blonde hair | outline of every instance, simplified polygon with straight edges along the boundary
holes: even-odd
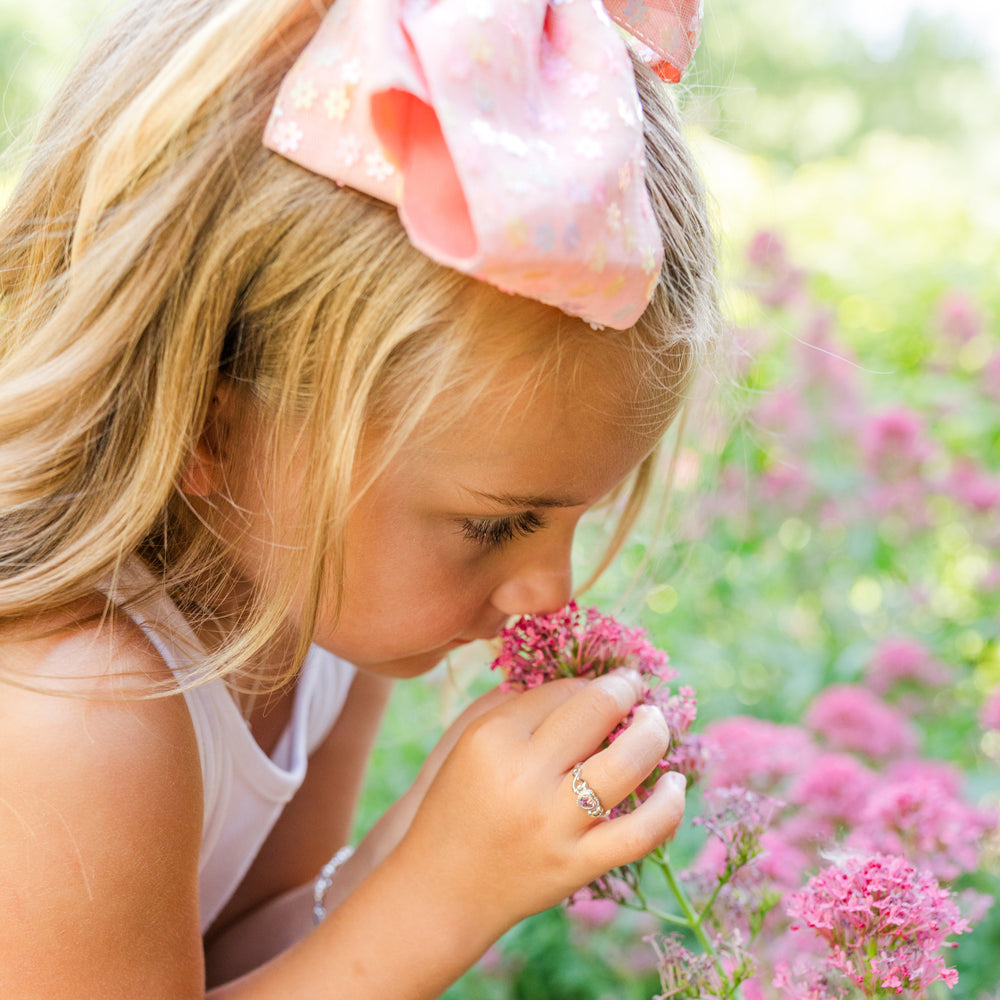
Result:
[[[656,79],[636,70],[646,114],[648,183],[667,256],[653,302],[631,332],[596,331],[545,306],[509,297],[431,262],[411,247],[392,208],[295,167],[261,146],[261,133],[279,82],[313,30],[322,11],[300,0],[139,0],[120,16],[69,78],[43,126],[0,227],[0,620],[26,618],[90,594],[138,552],[189,618],[211,614],[211,579],[225,576],[221,542],[193,514],[179,487],[183,470],[202,431],[220,373],[245,388],[273,421],[301,420],[313,472],[300,518],[301,567],[309,586],[299,651],[307,644],[324,581],[338,586],[342,572],[340,540],[351,504],[362,488],[353,466],[363,432],[373,419],[389,427],[387,456],[413,431],[433,400],[457,385],[473,394],[491,378],[481,358],[497,306],[522,316],[523,337],[489,344],[496,361],[532,340],[539,372],[579,356],[579,344],[600,338],[676,411],[717,331],[713,244],[701,183],[683,141],[677,116]],[[251,676],[253,656],[277,633],[288,612],[292,582],[275,578],[207,658],[201,679],[232,673]],[[651,481],[653,458],[637,470],[614,543],[620,542]]]

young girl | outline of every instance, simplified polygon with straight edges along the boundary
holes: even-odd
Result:
[[[0,872],[0,996],[15,998],[415,998],[436,996],[509,927],[671,837],[683,813],[683,780],[668,774],[634,814],[603,816],[653,770],[669,740],[662,715],[647,708],[608,750],[600,744],[640,695],[632,672],[480,698],[447,732],[412,786],[348,858],[346,844],[369,750],[392,679],[420,676],[460,644],[496,634],[512,614],[554,611],[571,597],[570,549],[579,517],[600,501],[618,497],[623,533],[649,484],[657,447],[714,332],[712,245],[700,187],[659,80],[633,61],[599,3],[338,0],[327,13],[299,0],[134,0],[72,75],[47,118],[0,227]],[[694,13],[680,3],[664,27],[689,46]],[[599,802],[588,812],[577,805],[580,780]]]

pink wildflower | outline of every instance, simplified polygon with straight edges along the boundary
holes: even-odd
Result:
[[[854,431],[864,410],[859,394],[858,377],[859,365],[852,354],[836,340],[833,317],[830,312],[817,310],[808,320],[797,347],[798,362],[800,367],[804,396],[810,401],[817,420],[825,426],[841,432]]]
[[[808,475],[797,462],[781,461],[773,464],[762,474],[759,481],[761,498],[767,505],[780,504],[781,509],[789,513],[798,514],[806,510],[814,494],[814,486]]]
[[[683,687],[671,695],[662,684],[678,676],[669,666],[667,654],[655,647],[645,638],[646,630],[630,628],[592,608],[581,610],[574,601],[565,607],[548,615],[524,616],[501,633],[501,650],[491,666],[503,672],[502,690],[529,689],[561,677],[600,676],[622,667],[634,668],[647,681],[641,703],[658,706],[663,713],[672,737],[672,746],[653,774],[627,799],[612,811],[612,815],[628,811],[648,796],[660,774],[691,754],[682,753],[683,741],[698,712],[693,688]],[[632,712],[608,738],[611,742],[626,729],[632,718]]]
[[[582,890],[571,898],[567,907],[567,913],[571,918],[589,928],[595,928],[604,926],[612,922],[619,913],[619,904],[615,899],[595,897],[586,890]]]
[[[751,240],[747,249],[747,259],[755,272],[754,291],[763,303],[770,306],[788,306],[798,297],[803,285],[804,273],[790,264],[784,242],[776,233],[761,230]]]
[[[889,782],[870,793],[855,827],[847,838],[847,846],[861,851],[903,855],[941,879],[950,881],[979,866],[979,845],[985,834],[996,827],[996,817],[989,812],[967,804],[949,792],[945,785],[931,777],[916,777]]]
[[[956,461],[945,484],[947,489],[958,502],[974,510],[981,512],[988,512],[1000,506],[1000,478],[990,475],[967,459]]]
[[[955,343],[962,344],[978,336],[984,326],[981,313],[973,299],[967,293],[954,289],[941,298],[937,310],[937,319],[939,327],[946,338]]]
[[[679,688],[677,693],[659,702],[672,733],[686,733],[694,722],[697,715],[697,703],[695,690],[689,686],[685,685]]]
[[[926,504],[927,484],[924,467],[935,451],[933,443],[926,434],[922,420],[916,412],[904,407],[895,407],[876,414],[860,429],[860,446],[864,465],[872,481],[867,502],[876,513],[895,513],[911,523],[922,525],[927,521]]]
[[[656,953],[663,992],[653,1000],[666,1000],[677,995],[686,996],[718,996],[723,984],[711,955],[693,953],[684,947],[680,935],[672,934],[668,936],[655,936],[648,939]]]
[[[780,803],[768,797],[742,787],[727,787],[707,790],[705,794],[705,812],[700,816],[694,818],[693,825],[704,827],[724,847],[725,861],[721,878],[726,878],[760,853],[762,836]]]
[[[501,687],[506,690],[535,687],[559,677],[600,675],[621,667],[630,667],[641,673],[667,682],[677,675],[668,665],[668,655],[648,643],[644,630],[627,628],[615,619],[601,614],[595,607],[582,612],[574,601],[550,615],[524,616],[501,633],[501,650],[491,666],[505,674]]]
[[[787,247],[782,237],[773,231],[761,230],[754,234],[747,246],[746,257],[749,263],[756,269],[773,273],[779,273],[788,267]]]
[[[998,685],[987,699],[980,713],[980,723],[984,729],[1000,729],[1000,685]]]
[[[674,738],[666,758],[661,763],[661,768],[678,771],[688,777],[689,785],[700,781],[705,772],[709,768],[717,753],[716,745],[702,735],[688,732],[677,734],[677,730],[671,729]],[[668,726],[670,721],[668,716]]]
[[[706,776],[711,787],[737,785],[763,792],[773,791],[783,778],[801,768],[817,751],[809,734],[797,726],[774,723],[748,716],[733,716],[711,723],[705,730],[706,736],[717,746],[717,752]]]
[[[652,1000],[668,1000],[673,997],[719,997],[732,995],[734,987],[755,973],[755,961],[735,937],[717,943],[717,958],[705,953],[692,953],[683,946],[680,935],[671,934],[666,936],[656,935],[646,939],[656,951],[662,991]]]
[[[996,901],[993,896],[971,888],[958,890],[956,897],[956,903],[963,917],[968,921],[970,925],[974,925],[981,921]]]
[[[798,877],[790,878],[784,884],[773,878],[762,863],[763,855],[759,854],[734,868],[731,861],[739,856],[740,848],[733,842],[727,844],[717,837],[708,837],[691,865],[679,874],[694,898],[703,901],[711,899],[711,906],[704,919],[705,925],[714,928],[720,935],[731,938],[740,934],[744,940],[752,940],[766,923],[774,907],[781,898],[782,889],[796,888],[802,883]],[[751,835],[750,839],[761,847],[765,838]],[[742,834],[737,833],[733,841],[742,840]]]
[[[828,752],[819,755],[801,770],[791,783],[788,794],[789,801],[800,808],[798,817],[799,840],[825,841],[836,835],[841,828],[851,826],[860,817],[867,794],[876,784],[875,775],[859,761],[849,754]]]
[[[916,735],[904,715],[860,685],[831,685],[819,693],[806,713],[806,725],[823,738],[832,749],[859,753],[873,760],[884,761],[912,753],[916,747]]]
[[[841,1000],[834,986],[828,982],[828,976],[817,961],[811,957],[806,957],[799,955],[793,961],[783,960],[776,962],[772,985],[782,991],[782,996],[788,1000]]]
[[[915,474],[932,453],[931,442],[926,438],[922,420],[916,412],[903,407],[896,407],[875,415],[862,430],[861,441],[862,454],[869,472],[882,479],[894,479]]]
[[[873,691],[884,695],[902,681],[935,687],[947,683],[950,679],[950,672],[934,658],[927,646],[917,640],[904,636],[890,636],[880,642],[873,652],[866,674],[866,681]]]
[[[742,983],[742,993],[744,1000],[765,1000],[765,996],[761,982],[755,976]]]
[[[812,929],[827,944],[829,965],[842,973],[869,998],[886,989],[919,997],[937,979],[953,987],[958,975],[937,954],[943,946],[952,946],[946,937],[968,931],[969,923],[961,917],[950,892],[940,887],[931,874],[919,872],[903,858],[883,855],[848,858],[839,865],[825,868],[812,878],[801,892],[791,894],[787,900],[788,916]],[[792,931],[800,931],[800,925],[793,924]]]
[[[889,766],[886,777],[893,782],[914,780],[937,784],[945,794],[956,798],[960,798],[964,778],[961,770],[954,765],[942,760],[927,758],[916,758],[907,760],[894,762]]]

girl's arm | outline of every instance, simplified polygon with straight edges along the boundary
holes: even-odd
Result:
[[[393,683],[382,677],[358,673],[337,725],[311,759],[307,780],[286,809],[236,895],[264,901],[251,908],[244,905],[235,909],[241,916],[209,934],[206,957],[208,985],[219,985],[250,971],[301,939],[313,928],[313,885],[320,868],[348,838],[367,760]],[[353,857],[340,868],[324,897],[327,910],[334,910],[398,844],[445,757],[470,722],[508,697],[495,690],[477,699],[460,714],[428,756],[411,788],[389,808],[359,845]],[[261,881],[268,887],[265,894],[252,887]]]
[[[203,964],[198,912],[198,859],[202,820],[201,768],[195,737],[182,696],[138,701],[128,689],[162,677],[165,668],[137,628],[105,625],[58,639],[0,643],[4,666],[71,694],[67,697],[36,693],[5,683],[0,689],[0,996],[53,1000],[91,1000],[114,997],[178,1000],[203,996]]]
[[[350,838],[353,819],[371,749],[392,688],[391,680],[369,674],[357,673],[339,718],[321,746],[311,756],[305,781],[284,810],[239,889],[206,936],[206,966],[209,985],[225,982],[258,966],[312,930],[313,883],[322,865]],[[361,849],[349,870],[342,872],[326,896],[331,906],[351,887],[351,875],[356,881],[394,846],[398,836],[377,854]]]
[[[642,856],[674,833],[683,813],[683,791],[663,780],[646,803],[632,814],[611,820],[593,820],[576,806],[569,773],[576,761],[590,757],[587,776],[615,802],[651,770],[666,748],[667,731],[659,712],[638,712],[633,726],[608,749],[593,756],[605,735],[627,712],[639,694],[632,682],[612,675],[592,682],[568,680],[504,699],[470,724],[441,765],[400,844],[311,935],[261,969],[210,994],[213,1000],[268,1000],[279,997],[348,1000],[387,996],[409,1000],[431,1000],[468,968],[504,931],[526,916],[557,903],[608,869]]]
[[[202,798],[198,752],[182,698],[135,701],[112,697],[124,681],[109,677],[107,700],[59,698],[0,685],[0,869],[5,875],[0,901],[0,996],[29,996],[43,1000],[131,997],[197,1000],[205,996],[203,956],[197,909],[197,874]],[[637,696],[627,683],[603,679],[592,682],[568,681],[504,699],[471,724],[445,759],[399,843],[317,929],[265,966],[209,994],[215,1000],[358,998],[434,998],[512,923],[559,900],[613,866],[639,856],[673,832],[680,817],[681,797],[660,792],[630,817],[596,822],[575,806],[569,772],[577,760],[589,758]],[[590,783],[608,798],[624,794],[661,755],[667,735],[661,719],[636,722],[634,739],[621,738],[587,765]],[[124,644],[99,634],[66,641],[43,666],[49,672],[71,663],[75,675],[103,674],[112,660],[130,670],[156,672],[155,655],[140,636]]]

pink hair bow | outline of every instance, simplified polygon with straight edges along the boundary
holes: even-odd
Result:
[[[635,323],[651,299],[662,261],[661,241],[646,189],[642,111],[625,42],[608,17],[628,19],[629,29],[655,50],[661,75],[678,77],[693,52],[700,20],[700,0],[630,0],[605,6],[593,0],[335,0],[317,32],[283,82],[265,132],[265,145],[305,168],[395,205],[412,244],[436,261],[511,292],[545,302],[597,324],[623,329]]]

